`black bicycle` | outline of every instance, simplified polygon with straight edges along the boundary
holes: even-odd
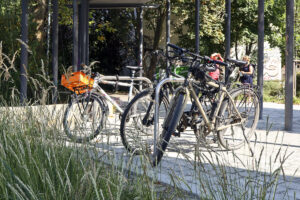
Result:
[[[154,118],[155,87],[150,89],[147,89],[141,92],[133,98],[127,106],[121,118],[120,133],[123,145],[129,152],[136,155],[151,151],[151,147],[153,146]],[[174,86],[170,83],[163,86],[160,92],[159,101],[159,117],[158,123],[162,123],[166,115],[169,104],[169,99],[171,98],[174,91]],[[179,75],[172,71],[172,64],[170,67],[166,67],[165,72],[159,75],[155,75],[154,85],[156,85],[162,80],[170,77],[183,78]],[[180,60],[178,56],[171,51],[169,52],[168,56],[161,51],[156,51],[152,53],[161,58],[168,59],[171,63],[176,63]],[[180,63],[184,64],[187,62],[182,62]]]
[[[180,136],[180,133],[184,131],[186,127],[191,126],[198,140],[204,141],[209,134],[213,134],[212,142],[218,141],[225,149],[230,150],[240,148],[245,142],[249,142],[249,139],[253,133],[257,125],[259,114],[259,101],[258,96],[252,88],[246,87],[231,89],[230,84],[217,81],[208,76],[208,72],[216,70],[217,65],[225,66],[230,72],[236,64],[230,64],[219,61],[213,60],[206,56],[200,56],[178,46],[169,44],[183,59],[186,59],[186,55],[190,55],[190,66],[189,71],[182,86],[176,89],[163,122],[161,128],[162,130],[156,134],[155,145],[152,156],[152,165],[155,166],[159,163],[169,143],[171,136]],[[184,110],[188,101],[189,96],[192,104],[191,109],[185,113]]]

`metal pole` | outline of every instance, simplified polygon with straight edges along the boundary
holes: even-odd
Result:
[[[84,62],[83,59],[82,53],[83,49],[82,44],[83,44],[83,40],[82,31],[79,31],[78,34],[78,63],[80,63],[80,64]],[[82,4],[82,0],[81,0],[81,4],[78,7],[78,22],[79,20],[78,26],[78,30],[82,30],[83,28],[83,17]],[[81,70],[81,66],[78,66],[78,70]]]
[[[226,0],[226,4],[225,7],[226,11],[225,20],[225,60],[229,58],[230,58],[230,49],[231,37],[230,33],[231,29],[231,0]],[[225,71],[225,82],[227,83],[229,80],[229,72],[227,68]]]
[[[170,0],[167,0],[166,7],[167,14],[166,21],[166,44],[168,45],[170,42],[170,26],[171,10],[171,5]],[[166,47],[166,51],[167,57],[169,56],[168,51],[169,51],[169,47],[167,45]],[[167,67],[171,66],[170,65],[168,58],[167,61]],[[168,76],[168,75],[167,73],[167,78]],[[168,73],[168,69],[167,72]]]
[[[139,62],[138,66],[141,67],[143,66],[143,15],[144,11],[142,7],[140,9],[140,15],[139,17],[140,21],[139,42],[139,57],[138,62]],[[141,78],[143,75],[143,70],[140,70],[140,74],[139,74]]]
[[[200,27],[199,19],[200,15],[199,17],[200,7],[200,0],[196,0],[195,2],[196,6],[195,4],[196,8],[195,19],[195,49],[197,54],[199,54],[199,25]]]
[[[57,95],[58,77],[58,0],[52,0],[53,6],[53,13],[52,36],[52,64],[53,82],[54,86],[53,93],[52,103],[57,103]]]
[[[293,124],[293,57],[294,35],[294,0],[286,0],[286,53],[285,51],[286,57],[286,66],[285,93],[285,130],[290,131],[292,130]]]
[[[78,71],[78,7],[77,0],[73,0],[73,61],[72,63],[73,67],[73,71]]]
[[[87,1],[86,6],[86,64],[89,65],[89,4]]]
[[[260,101],[260,112],[259,119],[262,119],[263,117],[263,82],[264,64],[264,0],[259,0],[258,3],[258,70],[257,68],[258,72],[257,84],[259,87]]]
[[[87,19],[88,12],[87,10],[87,6],[88,2],[85,0],[81,0],[80,11],[80,30],[80,38],[79,38],[81,50],[80,60],[80,64],[85,63],[83,64],[87,64],[87,48],[86,50],[87,42],[87,24],[86,24],[88,20]]]
[[[22,0],[21,5],[22,9],[21,24],[21,39],[23,43],[22,45],[21,43],[21,52],[20,75],[20,100],[21,104],[24,104],[27,98],[27,76],[28,56],[27,46],[28,42],[28,0]]]

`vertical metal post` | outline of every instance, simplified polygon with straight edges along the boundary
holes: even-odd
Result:
[[[139,15],[140,23],[139,39],[139,55],[138,64],[139,62],[138,66],[141,67],[143,66],[143,15],[144,11],[142,6],[140,9],[140,17]],[[141,78],[143,75],[143,70],[140,70],[140,74],[139,74]]]
[[[88,66],[89,64],[89,4],[87,0],[86,7],[86,59],[85,61]]]
[[[166,45],[167,45],[171,42],[170,41],[170,26],[171,10],[171,5],[170,0],[167,0],[166,5],[166,10],[167,14],[166,21]],[[169,51],[169,47],[167,46],[166,46],[167,56],[167,57],[169,56],[168,51]],[[167,61],[167,67],[171,66],[170,65],[168,58]],[[168,69],[167,72],[168,73]],[[168,76],[168,74],[166,75]]]
[[[264,0],[259,0],[258,3],[258,68],[258,72],[257,85],[259,86],[260,102],[260,112],[259,119],[262,119],[263,115],[263,82],[264,64]]]
[[[195,13],[195,49],[197,54],[199,54],[199,31],[200,21],[199,17],[200,9],[200,0],[195,0],[195,5],[196,3],[195,8],[196,6]]]
[[[83,42],[82,31],[78,31],[78,63],[80,64],[84,62],[83,59],[82,54],[83,48],[82,46]],[[83,28],[83,16],[82,12],[83,14],[82,7],[82,0],[81,1],[81,2],[79,6],[78,7],[78,22],[79,20],[78,26],[78,30],[82,30]],[[78,66],[78,70],[81,70],[81,66]]]
[[[286,66],[285,93],[285,130],[290,131],[292,130],[293,124],[293,57],[294,35],[294,0],[286,0],[286,53],[285,51],[286,57]]]
[[[81,0],[80,9],[80,35],[79,42],[80,47],[81,47],[79,56],[80,58],[80,64],[82,63],[87,64],[87,46],[88,28],[88,5],[87,7],[88,3],[86,0]]]
[[[226,3],[225,7],[226,11],[225,24],[225,61],[228,58],[230,58],[230,51],[231,35],[230,36],[231,28],[231,0],[226,0]],[[225,82],[227,83],[229,80],[229,72],[227,68],[225,71]]]
[[[28,44],[28,0],[22,0],[21,5],[22,9],[21,28],[21,36],[22,42],[25,44],[21,44],[21,52],[20,75],[20,100],[21,104],[24,104],[27,98],[27,75],[28,57],[28,53],[26,45]]]
[[[77,0],[73,0],[73,61],[72,63],[73,67],[73,71],[78,71],[78,7]]]
[[[54,87],[53,92],[52,103],[57,103],[57,95],[58,77],[58,0],[52,0],[53,6],[53,14],[52,33],[52,65],[53,81]]]

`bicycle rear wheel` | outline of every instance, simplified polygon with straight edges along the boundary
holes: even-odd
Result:
[[[234,104],[242,117],[243,122],[241,124],[237,124],[242,121],[238,116],[237,112],[234,109],[232,102],[228,100],[224,101],[219,113],[219,118],[217,123],[217,127],[225,125],[233,125],[223,130],[217,132],[220,144],[226,149],[229,150],[234,150],[239,148],[243,146],[245,142],[249,141],[256,128],[259,117],[259,100],[257,95],[252,89],[248,88],[241,88],[237,90],[233,90],[230,94],[233,99]]]
[[[175,93],[174,97],[170,103],[167,114],[163,123],[162,128],[163,129],[161,134],[157,135],[156,144],[156,148],[154,151],[152,159],[152,166],[157,166],[161,160],[162,156],[166,149],[170,140],[172,134],[174,133],[177,126],[183,113],[186,103],[187,99],[187,95],[182,91],[182,88],[179,88]]]
[[[68,137],[73,140],[80,143],[89,141],[96,137],[99,133],[103,127],[107,114],[107,108],[100,97],[94,94],[82,94],[71,100],[65,112],[63,121],[64,129]]]
[[[125,148],[131,153],[135,155],[139,155],[145,153],[150,153],[153,149],[153,144],[154,122],[154,111],[155,107],[154,100],[154,93],[153,89],[146,89],[134,97],[130,103],[129,103],[124,112],[121,119],[120,132],[122,142]],[[168,105],[169,103],[167,98],[163,94],[160,98],[159,114],[159,118],[158,123],[162,122],[166,114]]]

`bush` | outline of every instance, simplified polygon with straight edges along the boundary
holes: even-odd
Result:
[[[264,99],[262,100],[269,102],[267,101],[282,103],[284,102],[284,91],[283,82],[279,81],[266,81],[264,82],[263,93],[264,93],[263,96]]]

